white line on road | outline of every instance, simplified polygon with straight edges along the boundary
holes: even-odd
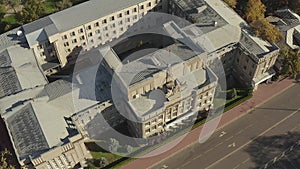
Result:
[[[193,158],[193,160],[195,160],[203,156],[202,154],[199,155]]]
[[[233,168],[234,169],[238,168],[240,165],[239,163],[238,165]]]
[[[216,146],[215,144],[215,148],[223,144],[223,142],[218,143]]]
[[[242,162],[244,164],[250,160],[250,158],[248,158]]]
[[[233,136],[230,137],[224,140],[227,141],[233,138]]]
[[[206,168],[206,169],[210,168],[214,166],[220,162],[227,158],[233,154],[237,152],[252,142],[256,139],[265,134],[271,130],[275,127],[282,123],[283,122],[297,113],[300,109],[300,108],[298,109],[288,116],[278,122],[260,134],[243,145],[233,151],[222,158],[213,163],[207,167]]]
[[[215,148],[211,148],[204,152],[205,154],[208,153],[208,152],[213,150]]]
[[[251,124],[246,127],[243,129],[245,130],[255,125],[253,124]]]
[[[241,130],[237,133],[234,135],[239,135],[245,130],[243,129]]]

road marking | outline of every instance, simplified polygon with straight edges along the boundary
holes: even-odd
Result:
[[[233,168],[234,169],[238,168],[240,165],[239,163],[238,165]]]
[[[218,143],[216,146],[215,144],[215,148],[223,144],[223,142]]]
[[[242,162],[244,164],[250,160],[250,158],[248,158]]]
[[[244,148],[246,146],[252,142],[256,139],[265,134],[283,122],[297,113],[300,109],[300,108],[298,109],[291,114],[287,116],[286,117],[275,124],[273,125],[269,128],[254,138],[250,140],[246,143],[233,151],[222,158],[213,163],[207,167],[206,168],[206,169],[210,168],[214,166],[220,162],[227,158],[233,154]]]
[[[255,124],[251,124],[249,125],[243,129],[245,129],[245,130],[253,126]]]
[[[192,162],[190,161],[188,161],[181,166],[184,167],[188,165],[188,164]]]
[[[227,141],[233,138],[233,136],[230,137],[224,140]]]
[[[223,137],[226,133],[225,131],[222,131],[220,135],[219,136],[219,137]]]
[[[195,160],[203,156],[202,154],[199,155],[193,158],[193,160]]]
[[[204,153],[208,153],[208,152],[213,150],[215,148],[210,148],[210,149],[204,152]]]
[[[236,145],[234,141],[233,143],[228,145],[228,147],[235,147]]]
[[[241,130],[237,133],[234,135],[239,135],[245,130],[243,129]]]

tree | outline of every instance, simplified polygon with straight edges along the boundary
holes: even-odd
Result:
[[[99,160],[99,165],[101,168],[106,166],[110,163],[108,161],[105,157],[101,157]]]
[[[224,0],[224,2],[228,4],[231,8],[235,9],[237,4],[237,0]]]
[[[127,144],[126,149],[127,153],[131,153],[133,150],[132,146],[128,145]]]
[[[280,58],[282,62],[282,66],[281,73],[283,75],[292,75],[294,79],[300,72],[300,53],[299,49],[295,50],[290,49],[286,47],[287,48],[282,48],[280,52]]]
[[[245,14],[246,20],[248,23],[251,23],[257,20],[261,19],[265,17],[266,8],[264,4],[260,1],[262,0],[248,0],[247,7],[246,5],[246,10]]]
[[[288,0],[288,7],[295,12],[295,13],[300,14],[300,0]]]
[[[284,38],[281,32],[275,26],[270,23],[264,18],[257,20],[252,23],[251,25],[255,32],[256,36],[261,37],[263,39],[268,41],[272,43],[278,42]]]
[[[0,19],[2,19],[5,15],[7,12],[7,10],[5,6],[6,5],[0,4]]]
[[[2,151],[1,154],[0,165],[0,169],[15,169],[15,167],[9,164],[8,165],[7,158],[8,157],[12,155],[7,149],[6,149]]]
[[[41,0],[27,0],[24,5],[24,6],[23,10],[18,13],[19,17],[23,23],[28,23],[38,19],[43,16],[45,12],[45,8]]]
[[[56,3],[57,8],[60,10],[61,10],[71,7],[73,5],[71,1],[69,0],[60,0],[60,1]]]
[[[19,0],[0,0],[0,4],[4,5],[8,5],[9,6],[13,9],[15,13],[17,13],[16,8],[17,7],[20,5],[21,1]]]

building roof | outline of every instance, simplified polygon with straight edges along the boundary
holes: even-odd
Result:
[[[22,90],[32,88],[37,86],[46,84],[47,80],[40,70],[36,62],[34,54],[32,50],[16,45],[7,48],[0,53],[0,98],[8,95],[13,94]]]
[[[124,1],[116,0],[90,0],[88,1],[74,6],[59,12],[55,13],[23,26],[24,31],[28,42],[30,46],[36,44],[37,42],[46,40],[48,35],[49,36],[67,31],[71,29],[85,24],[106,16],[115,12],[117,12],[125,8],[135,5],[146,0],[128,0]]]
[[[97,105],[98,101],[94,99],[90,99],[90,91],[83,91],[80,86],[78,86],[77,82],[73,83],[68,80],[59,80],[49,84],[31,89],[25,90],[13,95],[8,96],[0,99],[0,115],[4,118],[10,134],[13,143],[19,158],[21,160],[29,155],[35,156],[42,152],[43,150],[64,144],[66,139],[73,134],[77,134],[77,130],[72,129],[72,126],[67,122],[69,117],[76,113],[93,106]]]

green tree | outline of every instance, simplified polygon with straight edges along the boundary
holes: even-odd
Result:
[[[101,157],[99,160],[99,166],[102,168],[108,165],[109,163],[107,159],[105,157]]]
[[[228,4],[231,8],[235,9],[237,4],[237,0],[224,0],[224,2]]]
[[[8,165],[7,158],[7,157],[11,156],[11,153],[6,149],[2,151],[1,154],[0,165],[0,169],[15,169],[15,167],[9,164]]]
[[[260,37],[265,40],[270,41],[268,42],[274,43],[278,42],[283,39],[283,36],[281,32],[275,26],[270,23],[264,18],[257,20],[252,23],[251,25],[255,32],[256,36]]]
[[[0,4],[0,19],[2,19],[5,15],[7,12],[7,10],[5,6],[6,5]]]
[[[245,17],[246,17],[246,21],[249,23],[251,23],[257,20],[261,19],[265,17],[266,8],[264,4],[260,1],[262,0],[248,0],[246,8]]]
[[[62,10],[68,8],[72,6],[72,2],[69,0],[60,0],[60,1],[56,3],[57,8],[60,10]]]
[[[300,14],[300,0],[288,0],[288,7],[295,12],[295,13]]]
[[[294,79],[300,72],[300,51],[299,49],[295,50],[290,49],[286,47],[284,48],[282,48],[280,52],[280,59],[282,63],[282,67],[281,72],[282,75],[291,75]]]
[[[27,0],[24,5],[24,6],[23,10],[18,13],[19,18],[21,22],[26,23],[33,22],[33,21],[38,19],[43,16],[45,12],[45,8],[41,0]]]
[[[16,14],[17,12],[16,8],[20,6],[21,1],[19,0],[0,0],[0,4],[4,5],[8,5],[9,6],[13,9]]]

